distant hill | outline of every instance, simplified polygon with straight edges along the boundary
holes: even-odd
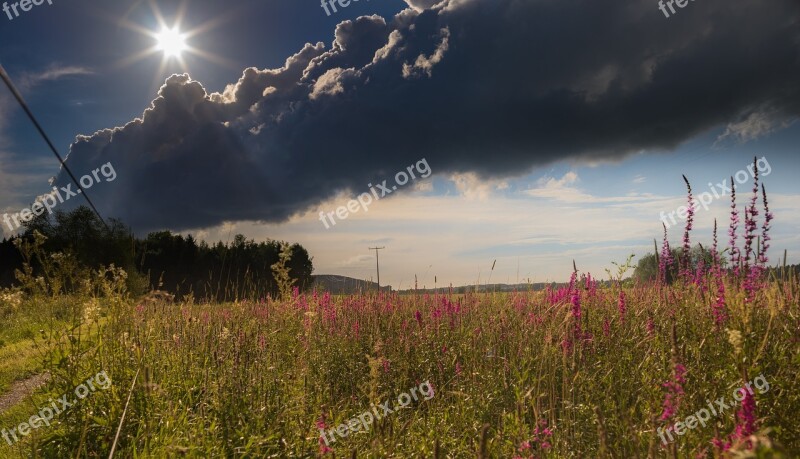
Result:
[[[312,275],[312,288],[316,288],[320,290],[329,292],[332,294],[353,294],[366,291],[377,291],[377,283],[338,275]],[[392,292],[391,286],[385,286],[380,289],[386,292]]]
[[[377,283],[338,275],[312,275],[313,282],[312,287],[335,294],[352,294],[377,289]],[[556,288],[566,285],[562,283],[523,283],[519,284],[489,284],[452,287],[452,292],[458,294],[470,292],[507,292],[532,290],[536,291],[543,290],[549,285]],[[422,288],[415,290],[419,294],[448,293],[451,287],[440,287],[435,289],[426,289]],[[405,289],[397,291],[401,294],[415,293],[414,289]],[[382,286],[381,291],[392,292],[391,286]]]

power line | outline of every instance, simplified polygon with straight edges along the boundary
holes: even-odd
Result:
[[[98,211],[86,192],[81,186],[79,181],[74,176],[53,144],[31,111],[4,68],[0,63],[0,76],[6,85],[18,102],[34,125],[64,169],[72,180],[91,208],[109,232],[111,231],[108,225]]]

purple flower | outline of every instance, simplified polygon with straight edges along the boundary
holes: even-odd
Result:
[[[681,261],[681,276],[688,281],[691,275],[691,268],[690,251],[691,247],[690,242],[690,232],[693,226],[693,218],[695,210],[695,204],[693,198],[691,185],[685,175],[682,176],[687,186],[688,192],[688,207],[687,212],[686,225],[683,240],[683,249]]]
[[[661,385],[667,390],[663,404],[663,410],[659,420],[665,421],[673,417],[677,412],[684,394],[683,385],[686,382],[684,377],[686,370],[684,366],[680,364],[676,364],[674,368],[673,379]]]
[[[739,257],[739,253],[737,245],[737,232],[739,220],[739,216],[735,201],[736,197],[735,186],[733,184],[731,192],[731,212],[730,225],[729,229],[731,262],[734,272],[738,274]],[[732,185],[733,183],[733,177],[730,178]]]

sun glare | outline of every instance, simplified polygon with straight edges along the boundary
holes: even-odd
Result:
[[[179,32],[176,26],[174,29],[163,28],[161,32],[156,35],[158,49],[164,52],[165,57],[180,57],[182,51],[186,50],[185,36]]]

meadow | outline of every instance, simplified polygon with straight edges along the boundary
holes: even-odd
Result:
[[[43,292],[25,297],[15,309],[22,327],[41,324],[31,316],[60,311],[62,331],[41,331],[35,342],[53,379],[34,400],[0,416],[0,426],[9,427],[26,420],[47,398],[73,391],[85,378],[105,370],[114,383],[109,390],[94,394],[15,445],[0,444],[1,457],[106,457],[130,396],[116,449],[118,457],[520,457],[714,457],[754,448],[761,457],[799,450],[800,327],[797,280],[766,283],[751,302],[733,279],[725,279],[727,319],[720,325],[713,311],[717,298],[700,285],[599,285],[589,276],[577,277],[572,285],[557,290],[508,294],[426,295],[366,294],[333,298],[326,294],[293,294],[286,299],[223,304],[136,302],[126,296],[122,273],[98,273],[82,296],[54,297]],[[663,446],[656,429],[705,407],[708,401],[725,396],[760,374],[769,381],[770,391],[756,395],[751,412],[734,407]],[[399,395],[427,380],[436,394],[376,420],[369,431],[361,431],[325,446],[318,429],[334,427]],[[5,337],[5,347],[19,340]]]
[[[680,253],[671,249],[665,235],[655,280],[635,281],[627,276],[628,262],[602,281],[576,268],[569,283],[543,290],[508,293],[368,293],[332,297],[329,293],[292,289],[285,270],[276,269],[282,292],[274,298],[218,303],[160,297],[134,298],[126,288],[127,272],[113,266],[93,272],[79,270],[68,254],[44,254],[40,235],[18,245],[28,261],[36,258],[43,269],[39,276],[28,265],[18,276],[20,287],[0,294],[0,353],[7,357],[0,369],[0,394],[21,377],[48,372],[49,382],[30,397],[0,414],[0,429],[18,428],[63,394],[76,394],[87,379],[104,372],[112,382],[107,390],[95,390],[72,405],[16,442],[0,441],[0,457],[228,457],[639,458],[798,457],[800,442],[800,281],[791,273],[765,269],[769,216],[760,241],[755,236],[754,199],[746,212],[744,251],[732,244],[729,261],[721,259],[716,244],[697,261],[672,255],[689,252],[690,217]],[[425,397],[408,397],[409,389],[424,387]],[[354,422],[370,412],[371,422]]]

